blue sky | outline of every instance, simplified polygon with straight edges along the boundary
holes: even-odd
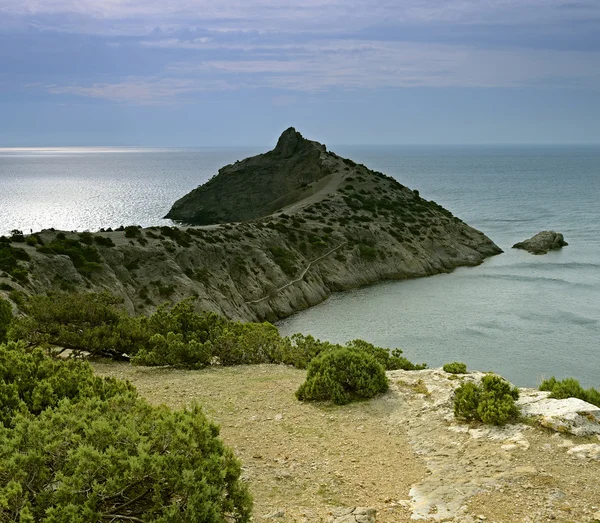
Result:
[[[0,146],[108,145],[216,146],[272,144],[281,131],[292,124],[307,136],[332,144],[557,143],[600,143],[600,0],[307,0],[303,1],[257,0],[0,0]]]

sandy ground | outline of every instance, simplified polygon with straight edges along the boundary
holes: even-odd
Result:
[[[426,521],[487,521],[503,523],[555,521],[576,523],[593,522],[600,513],[600,461],[569,452],[575,446],[599,441],[555,434],[533,426],[519,425],[500,430],[458,424],[452,420],[442,394],[435,391],[439,383],[442,390],[448,380],[438,372],[405,373],[401,370],[390,373],[392,390],[379,398],[342,407],[325,404],[302,404],[295,399],[294,392],[304,379],[305,371],[277,365],[219,368],[196,371],[142,368],[116,363],[93,363],[96,373],[130,380],[151,403],[180,408],[193,402],[200,403],[209,417],[220,424],[222,439],[233,448],[243,464],[243,476],[248,482],[255,501],[255,522],[279,513],[266,521],[331,521],[331,512],[337,507],[367,506],[377,508],[377,522],[404,522],[416,518]]]

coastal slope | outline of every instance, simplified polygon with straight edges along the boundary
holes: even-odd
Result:
[[[45,230],[23,243],[11,243],[11,247],[25,250],[18,264],[28,275],[17,281],[0,272],[0,287],[7,294],[9,287],[31,294],[55,289],[107,291],[122,297],[130,312],[150,313],[163,301],[177,301],[194,295],[199,307],[239,320],[277,320],[325,300],[331,293],[391,279],[405,279],[427,276],[481,263],[485,258],[503,252],[491,240],[431,200],[427,200],[394,179],[330,152],[323,145],[305,139],[292,127],[283,133],[274,151],[223,168],[215,178],[177,202],[169,215],[194,226],[141,228],[131,227],[94,234]]]

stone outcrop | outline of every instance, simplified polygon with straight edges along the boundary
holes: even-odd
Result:
[[[552,231],[543,231],[538,233],[531,238],[517,243],[513,245],[513,248],[526,250],[531,253],[536,255],[545,254],[552,250],[557,250],[568,245],[562,234]]]
[[[600,408],[577,398],[555,399],[549,398],[550,392],[533,389],[521,389],[521,396],[518,403],[524,416],[536,418],[541,425],[561,433],[568,433],[578,436],[587,436],[600,434]]]
[[[466,382],[479,383],[485,374],[475,371],[460,375],[449,374],[440,369],[427,369],[416,371],[387,371],[390,382],[390,393],[379,401],[388,401],[387,411],[391,412],[389,421],[406,427],[407,435],[416,453],[425,461],[428,471],[424,479],[410,489],[409,498],[397,502],[412,512],[412,519],[418,520],[475,523],[479,521],[545,521],[557,519],[554,504],[547,502],[556,487],[556,480],[548,471],[551,463],[554,472],[574,460],[594,469],[600,458],[600,444],[576,439],[572,436],[598,435],[599,408],[575,398],[564,400],[547,398],[549,393],[521,387],[518,404],[524,417],[531,419],[541,426],[557,431],[550,437],[548,431],[535,430],[536,423],[518,423],[499,426],[466,423],[456,419],[453,413],[453,395],[457,387]],[[529,518],[499,519],[469,513],[469,499],[484,492],[516,492],[519,498],[523,492],[533,488],[532,481],[539,479],[535,494],[540,501],[526,510]],[[542,463],[540,457],[532,458],[527,456],[537,451],[536,446],[541,446],[546,463]],[[593,521],[589,519],[572,517],[573,521]],[[542,444],[536,442],[544,434]],[[511,496],[512,502],[520,502]]]
[[[52,289],[106,291],[121,297],[130,312],[149,314],[163,301],[178,301],[194,295],[199,309],[210,310],[238,320],[277,320],[321,302],[333,293],[385,280],[421,277],[451,271],[456,267],[479,265],[485,258],[503,252],[481,232],[469,226],[433,201],[429,201],[392,178],[327,151],[325,146],[305,139],[292,128],[284,133],[273,151],[229,166],[196,193],[202,203],[199,207],[193,195],[177,208],[188,210],[179,217],[203,223],[254,218],[250,221],[195,227],[156,227],[106,231],[89,236],[73,232],[43,231],[38,235],[45,245],[14,244],[25,249],[31,259],[21,264],[29,271],[28,282],[19,283],[0,273],[0,282],[26,293],[41,293]],[[77,270],[71,258],[52,250],[57,241],[69,242],[69,253],[93,248],[99,255],[87,270]]]
[[[350,507],[346,508],[341,508],[333,510],[330,520],[330,523],[375,523],[376,519],[376,511],[374,508],[360,507]]]

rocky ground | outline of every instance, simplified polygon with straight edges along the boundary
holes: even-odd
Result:
[[[149,401],[179,408],[196,401],[203,405],[208,416],[220,424],[223,439],[233,448],[244,464],[244,474],[255,498],[255,521],[308,522],[328,521],[369,523],[374,520],[372,511],[355,507],[376,509],[376,522],[433,521],[517,523],[550,521],[582,523],[600,520],[600,439],[597,435],[575,436],[540,427],[535,420],[498,429],[455,422],[450,400],[453,389],[464,379],[480,379],[481,372],[459,377],[437,370],[389,372],[391,391],[373,400],[340,407],[324,404],[302,404],[293,397],[306,372],[287,367],[270,365],[210,369],[201,371],[140,368],[114,363],[94,363],[96,373],[129,379]],[[538,401],[535,391],[523,390],[523,403]],[[600,426],[590,414],[592,431]]]

